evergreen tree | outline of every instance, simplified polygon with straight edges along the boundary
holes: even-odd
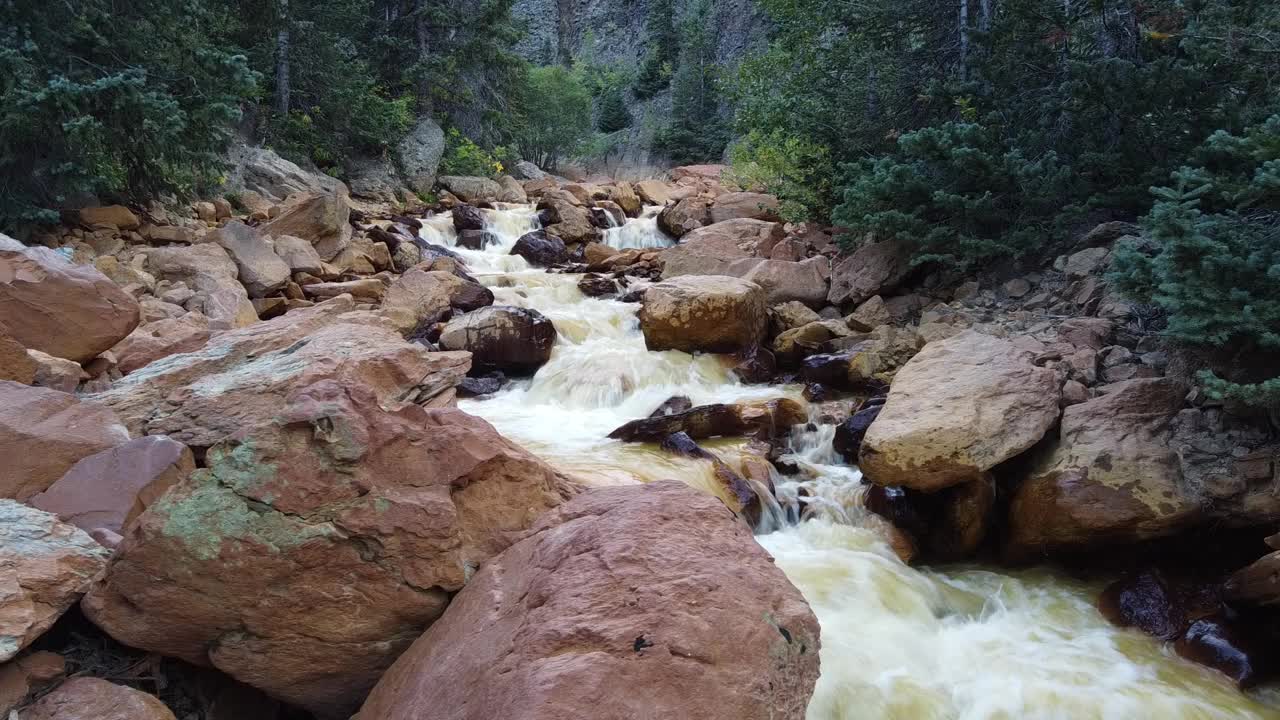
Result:
[[[649,48],[642,62],[634,84],[634,91],[637,98],[645,99],[653,96],[665,89],[670,84],[673,67],[678,57],[680,38],[676,28],[674,0],[651,0],[646,21],[646,35]]]
[[[715,60],[716,40],[710,0],[693,0],[681,22],[681,43],[678,66],[672,81],[672,123],[656,138],[656,145],[678,163],[687,163],[714,160],[722,155],[728,140],[727,122],[721,115],[718,70]]]
[[[581,74],[559,65],[532,68],[529,72],[528,82],[521,96],[516,99],[514,121],[515,125],[514,136],[516,146],[523,157],[546,169],[555,169],[562,158],[576,151],[591,133],[591,95]]]
[[[0,4],[0,227],[12,230],[27,222],[56,220],[55,209],[70,195],[85,193],[142,199],[166,192],[187,192],[218,174],[221,151],[240,112],[239,106],[254,90],[255,78],[244,56],[214,42],[217,18],[203,2],[152,0],[118,3],[96,0],[60,3],[13,0]]]
[[[616,86],[604,90],[600,98],[600,106],[597,127],[602,133],[613,133],[631,126],[632,119],[626,106],[622,88]]]

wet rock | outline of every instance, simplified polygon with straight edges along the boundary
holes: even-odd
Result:
[[[503,192],[502,186],[492,179],[482,177],[466,176],[439,176],[438,181],[443,187],[466,203],[471,204],[487,203],[495,202]]]
[[[862,441],[866,433],[881,411],[883,406],[877,405],[862,409],[837,426],[833,440],[833,448],[849,462],[857,462]]]
[[[731,277],[715,276],[687,276],[664,281],[654,285],[646,290],[639,316],[647,347],[651,350],[677,350],[728,353],[751,348],[761,343],[767,326],[767,318],[764,292],[758,285]]]
[[[777,222],[781,220],[778,211],[778,199],[772,195],[750,192],[733,192],[722,194],[715,198],[709,209],[710,222],[714,224],[736,219],[751,219]]]
[[[1180,637],[1189,625],[1186,610],[1177,594],[1158,570],[1145,570],[1113,583],[1104,590],[1099,599],[1099,610],[1108,621],[1120,627],[1134,627],[1148,634],[1166,641],[1171,641]]]
[[[1185,633],[1175,644],[1175,650],[1183,657],[1216,670],[1228,676],[1241,688],[1249,688],[1274,675],[1277,669],[1275,652],[1264,645],[1265,639],[1251,633],[1248,629],[1222,616],[1198,619],[1188,627]]]
[[[1058,552],[1081,551],[1119,543],[1127,544],[1173,534],[1201,520],[1204,503],[1184,482],[1177,455],[1168,445],[1172,420],[1182,406],[1187,389],[1170,378],[1122,382],[1103,396],[1065,408],[1059,433],[1045,456],[1039,461],[1014,494],[1009,515],[1010,537],[1008,551],[1010,558],[1027,558]]]
[[[174,714],[156,697],[132,688],[91,677],[75,677],[61,684],[54,691],[43,697],[23,712],[22,720],[175,720]]]
[[[24,347],[78,362],[87,362],[108,349],[131,332],[140,322],[140,309],[137,301],[92,266],[74,265],[61,254],[43,247],[28,247],[0,233],[0,334],[6,335]]]
[[[1272,552],[1232,574],[1224,584],[1224,596],[1231,602],[1243,605],[1272,606],[1280,605],[1280,552]],[[1273,548],[1280,541],[1280,534],[1267,540]]]
[[[466,350],[472,353],[474,367],[480,371],[496,369],[518,375],[531,374],[548,361],[558,333],[551,321],[536,310],[504,306],[492,306],[473,311],[450,321],[441,334],[440,344],[448,350]]]
[[[559,238],[566,243],[579,244],[600,240],[600,231],[591,221],[589,210],[581,206],[581,202],[564,190],[549,190],[541,197],[537,206],[540,212],[545,215],[543,223],[546,232]]]
[[[454,600],[447,614],[398,661],[373,691],[355,720],[407,720],[419,717],[423,708],[446,708],[452,720],[543,720],[584,717],[612,720],[642,716],[795,720],[802,718],[818,674],[819,625],[799,593],[719,501],[674,481],[590,491],[543,517],[528,537],[485,566]],[[692,674],[681,666],[696,657],[700,669]]]
[[[492,291],[476,282],[464,279],[452,273],[436,270],[428,270],[422,266],[417,266],[404,273],[387,289],[382,304],[382,312],[405,331],[442,321],[455,309],[464,312],[468,312],[491,305],[494,299]]]
[[[774,400],[733,404],[716,404],[700,406],[683,412],[631,421],[612,431],[608,437],[629,442],[658,442],[667,436],[683,432],[695,440],[719,436],[751,436],[766,440],[789,432],[791,426],[804,422],[807,418],[803,408],[796,401],[783,398]]]
[[[763,384],[772,380],[777,370],[777,364],[774,355],[768,350],[760,346],[756,346],[735,354],[732,371],[740,381],[750,384]]]
[[[848,386],[848,369],[853,354],[847,353],[838,354],[822,354],[812,355],[804,359],[801,365],[800,374],[807,382],[820,383],[831,387],[844,388]]]
[[[883,410],[864,438],[860,464],[869,482],[930,491],[977,480],[991,468],[1033,447],[1056,421],[1059,414],[1059,386],[1054,371],[1032,365],[1030,353],[1020,350],[1008,341],[967,330],[952,338],[930,343],[898,372]]]
[[[596,202],[591,211],[593,221],[598,228],[605,229],[619,227],[624,224],[627,218],[622,208],[612,201],[602,200]]]
[[[531,265],[538,267],[546,267],[567,262],[568,258],[568,253],[563,240],[542,230],[536,230],[520,237],[513,247],[510,254],[522,257]]]
[[[301,194],[289,198],[279,215],[259,228],[261,233],[276,238],[287,235],[301,238],[311,243],[323,261],[333,260],[350,244],[353,229],[349,223],[351,208],[345,193],[326,192]]]
[[[806,401],[813,403],[819,403],[827,401],[830,396],[830,392],[826,386],[818,383],[807,383],[802,391],[802,395]]]
[[[380,401],[391,403],[408,398],[424,404],[450,404],[453,390],[470,365],[466,356],[458,353],[434,353],[404,340],[400,332],[390,321],[371,312],[352,312],[356,304],[348,297],[341,297],[246,328],[219,334],[197,352],[171,356],[124,377],[92,399],[114,410],[137,435],[166,435],[193,448],[207,448],[236,434],[244,427],[277,416],[283,399],[324,378],[372,390]]]
[[[110,552],[76,527],[58,521],[55,515],[6,499],[0,499],[0,663],[7,662],[49,628],[80,596],[105,565]]]
[[[889,240],[865,244],[853,253],[838,262],[831,270],[830,290],[827,299],[832,305],[859,305],[875,295],[883,295],[895,289],[911,273],[910,250],[905,244]]]
[[[339,367],[318,368],[312,358],[306,379],[274,394],[272,412],[243,417],[235,433],[208,449],[203,467],[181,481],[130,525],[104,577],[87,593],[82,606],[88,618],[127,645],[216,669],[326,719],[347,718],[389,664],[443,612],[450,595],[463,587],[471,571],[503,549],[541,513],[558,504],[569,489],[551,468],[502,438],[488,423],[451,408],[427,409],[375,391],[376,377],[346,377]],[[409,368],[366,368],[407,379]],[[312,334],[312,342],[332,353],[335,347]],[[351,339],[368,343],[368,331]]]
[[[32,387],[8,381],[0,381],[0,458],[0,498],[26,499],[45,490],[81,459],[129,441],[129,433],[114,414],[100,404],[82,401],[75,396],[49,389]]]
[[[457,246],[474,250],[481,250],[490,245],[498,244],[500,241],[497,235],[485,230],[465,230],[458,233]]]
[[[469,230],[484,230],[486,226],[483,213],[477,208],[471,205],[465,204],[460,204],[451,209],[451,213],[454,226],[459,233]]]
[[[588,274],[583,276],[577,284],[578,290],[588,297],[605,297],[617,294],[618,289],[617,284],[613,279],[592,274]]]
[[[45,491],[34,496],[28,501],[31,506],[56,514],[61,520],[88,532],[101,528],[120,534],[125,526],[175,484],[186,477],[195,467],[192,453],[183,445],[164,436],[149,436],[136,439],[81,460]]]
[[[493,394],[501,390],[506,381],[506,377],[503,373],[496,371],[477,377],[466,377],[458,385],[458,393],[460,397],[475,397]]]
[[[662,403],[649,417],[652,418],[665,417],[680,414],[691,410],[693,407],[691,399],[686,396],[673,396]]]
[[[245,287],[251,298],[262,298],[282,290],[291,277],[291,267],[278,256],[271,241],[240,221],[232,221],[210,234],[210,240],[225,249],[237,266],[239,280]]]

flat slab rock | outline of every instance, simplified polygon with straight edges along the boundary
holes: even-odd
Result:
[[[750,530],[717,500],[672,480],[645,485],[591,490],[543,516],[527,537],[485,565],[454,599],[446,614],[397,661],[375,688],[354,720],[634,720],[638,718],[681,718],[753,720],[801,720],[819,673],[819,625],[804,599],[752,537]]]

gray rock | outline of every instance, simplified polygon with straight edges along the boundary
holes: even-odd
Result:
[[[445,147],[444,133],[438,124],[429,117],[421,118],[408,135],[402,140],[397,149],[406,180],[411,188],[422,193],[430,192],[436,181],[436,176]]]
[[[232,221],[210,235],[212,240],[228,252],[238,269],[238,277],[252,298],[261,298],[282,290],[289,280],[291,267],[277,255],[270,240],[264,237],[256,230],[239,221]]]

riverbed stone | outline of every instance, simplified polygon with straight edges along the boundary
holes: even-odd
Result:
[[[24,711],[21,716],[23,720],[176,720],[172,711],[157,698],[141,691],[94,677],[77,677],[68,680]]]
[[[645,485],[592,490],[542,517],[528,537],[487,563],[453,602],[448,611],[384,676],[354,720],[408,720],[421,717],[425,707],[439,720],[564,720],[570,718],[622,720],[644,717],[801,720],[818,676],[819,626],[803,598],[753,539],[749,529],[716,499],[672,480]]]
[[[493,292],[482,285],[446,271],[430,270],[425,266],[417,266],[404,273],[387,289],[382,305],[382,313],[392,319],[398,327],[407,332],[427,324],[442,321],[454,308],[465,313],[493,304]]]
[[[743,351],[762,343],[768,324],[766,297],[764,290],[757,284],[732,277],[695,275],[671,278],[646,289],[639,317],[647,347],[651,350],[682,350],[688,352],[729,353]]]
[[[550,319],[533,309],[505,306],[490,306],[473,311],[450,321],[441,332],[440,345],[449,350],[465,350],[470,352],[477,372],[499,370],[513,374],[531,374],[549,360],[558,333]]]
[[[291,267],[277,255],[270,238],[264,236],[255,229],[239,221],[231,221],[210,234],[210,240],[225,249],[238,268],[238,276],[251,298],[262,298],[282,290],[290,278]]]
[[[345,192],[324,192],[320,193],[307,193],[291,196],[282,208],[280,214],[259,228],[262,233],[271,237],[290,236],[299,237],[311,243],[323,261],[331,261],[350,245],[353,230],[349,222],[351,207]]]

